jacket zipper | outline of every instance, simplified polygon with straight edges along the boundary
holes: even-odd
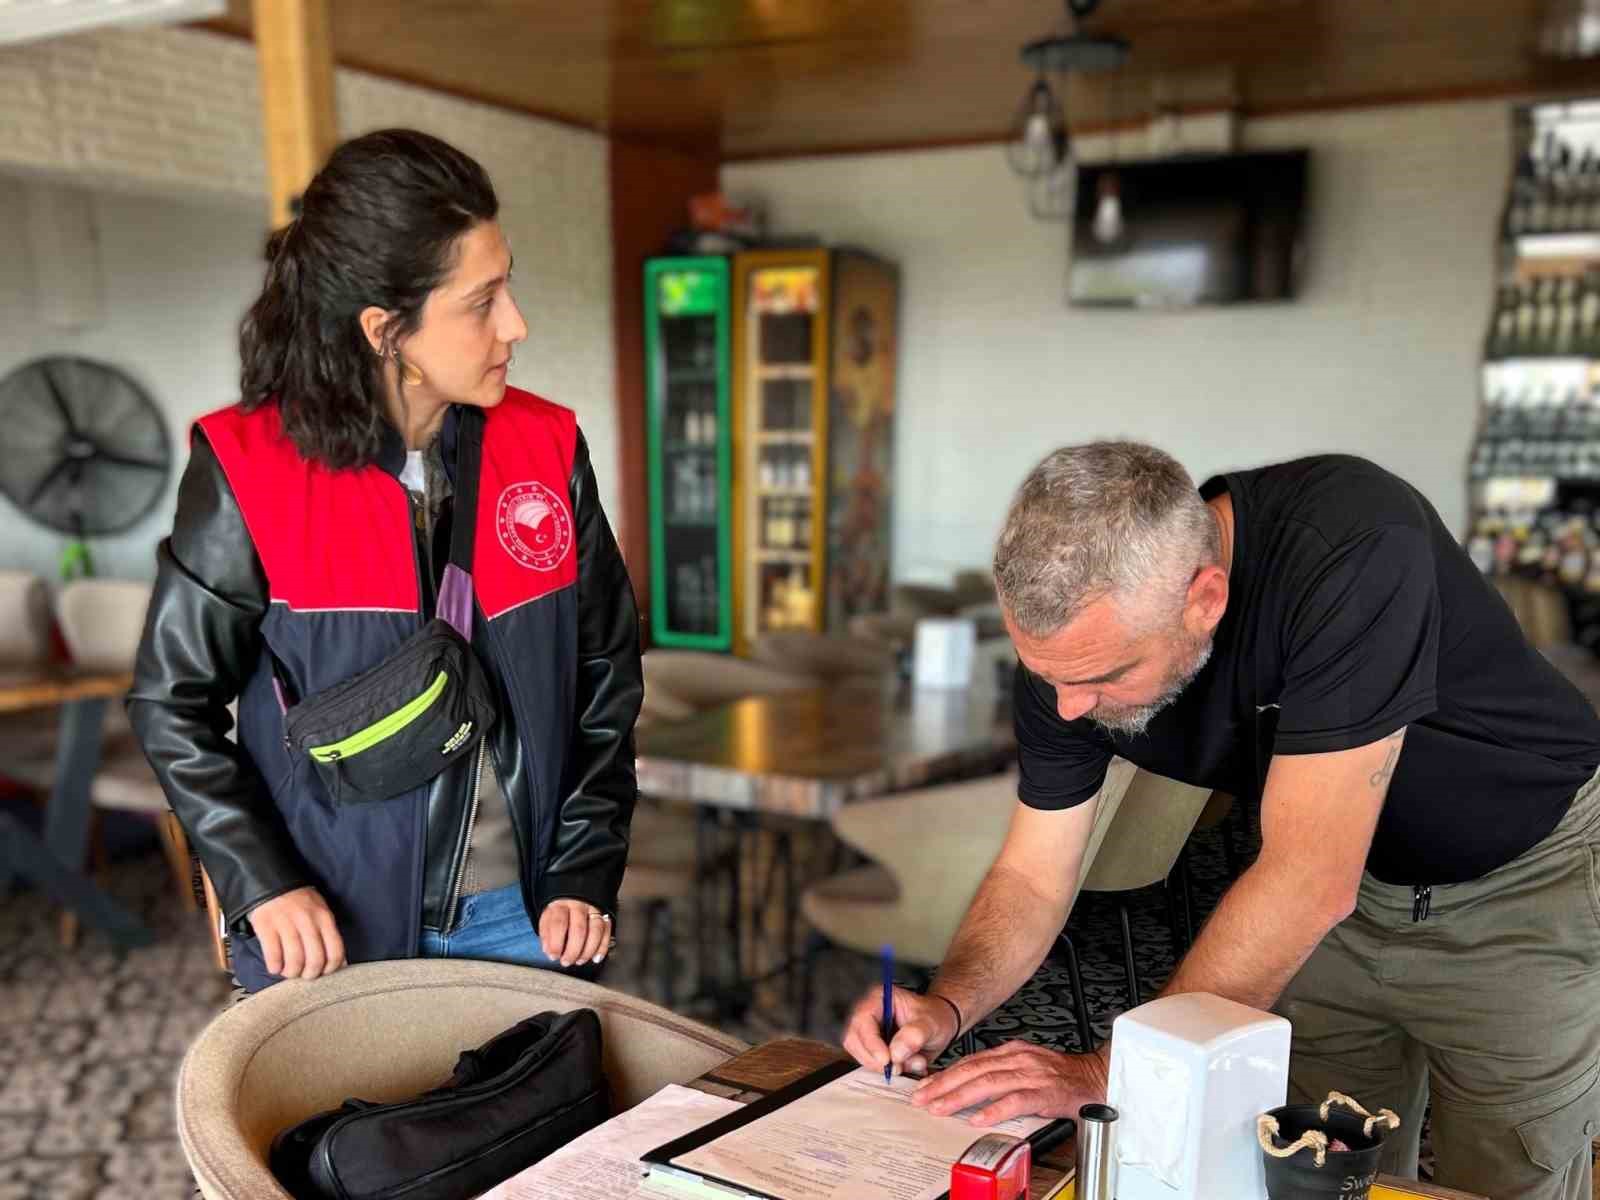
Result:
[[[413,912],[409,914],[413,952],[420,942],[423,917],[427,897],[426,876],[426,857],[428,818],[427,801],[424,797],[416,824],[416,832],[421,849],[417,856],[418,870],[417,902]],[[416,533],[412,530],[407,530],[413,556],[414,576],[418,590],[418,629],[427,623],[422,601],[427,592],[423,561]],[[420,528],[423,516],[409,488],[396,477],[395,482],[405,499],[411,524],[416,528]]]
[[[330,762],[353,756],[396,735],[424,714],[441,695],[449,679],[448,674],[442,670],[424,691],[400,708],[338,742],[309,748],[310,756],[320,761]]]
[[[475,760],[471,799],[465,820],[461,853],[454,867],[450,900],[443,927],[448,931],[454,930],[467,858],[470,852],[472,834],[476,815],[480,802],[485,750],[487,738],[481,738],[479,744],[479,751]]]

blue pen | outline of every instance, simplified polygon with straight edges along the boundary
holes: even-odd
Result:
[[[887,1047],[894,1034],[893,1007],[892,989],[893,985],[893,950],[891,945],[885,944],[881,953],[883,996],[882,1037]],[[886,1084],[891,1081],[893,1066],[892,1061],[884,1069],[884,1076]]]

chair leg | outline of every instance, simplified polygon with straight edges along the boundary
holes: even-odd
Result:
[[[94,810],[90,817],[89,832],[91,865],[95,884],[103,889],[109,865],[109,856],[104,839],[100,810]],[[58,943],[66,950],[76,949],[81,931],[81,923],[77,912],[69,908],[61,911],[58,920]]]
[[[673,921],[673,911],[669,901],[663,900],[659,904],[655,920],[659,927],[659,935],[662,941],[661,952],[661,970],[659,979],[662,1006],[671,1010],[674,1004],[678,966],[676,954]]]
[[[783,940],[780,961],[786,964],[791,963],[795,950],[795,935],[799,912],[799,878],[796,854],[789,835],[785,835],[783,903]]]
[[[1184,935],[1184,924],[1180,911],[1180,883],[1175,866],[1173,871],[1163,883],[1170,934],[1174,950],[1174,960],[1180,959],[1188,947]]]
[[[658,900],[652,900],[645,903],[642,923],[643,929],[636,972],[642,986],[644,981],[648,976],[652,957],[657,908],[662,902]]]
[[[1073,942],[1068,932],[1064,931],[1058,937],[1057,942],[1065,954],[1079,1041],[1079,1052],[1088,1053],[1093,1049],[1092,1034],[1078,956]]]
[[[1194,915],[1195,908],[1187,844],[1180,851],[1177,858],[1177,868],[1182,888],[1185,946],[1192,946],[1194,939]]]
[[[814,993],[814,975],[817,958],[828,943],[826,938],[814,929],[807,937],[799,973],[799,992],[797,1002],[797,1020],[798,1032],[802,1037],[809,1036]]]
[[[197,911],[198,906],[191,877],[190,858],[187,841],[177,823],[158,818],[156,822],[160,843],[184,911],[191,913]]]
[[[1130,1008],[1139,1006],[1141,993],[1134,953],[1129,908],[1126,902],[1119,897],[1118,904],[1124,955],[1124,963],[1130,998]]]

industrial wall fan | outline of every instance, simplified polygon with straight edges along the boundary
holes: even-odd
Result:
[[[0,380],[0,492],[33,521],[70,537],[61,565],[64,579],[93,572],[86,539],[111,535],[127,530],[149,513],[164,492],[172,466],[171,443],[164,420],[149,395],[126,373],[108,364],[80,357],[54,356],[32,360]]]

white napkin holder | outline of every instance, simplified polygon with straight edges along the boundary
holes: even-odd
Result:
[[[972,619],[956,618],[924,618],[917,621],[915,631],[913,678],[916,687],[951,688],[965,688],[971,684],[974,650],[976,643],[976,624]]]
[[[1127,1011],[1114,1021],[1108,1103],[1118,1110],[1118,1200],[1259,1200],[1266,1195],[1263,1164],[1256,1138],[1256,1116],[1286,1102],[1291,1030],[1288,1020],[1208,993],[1167,996]]]

